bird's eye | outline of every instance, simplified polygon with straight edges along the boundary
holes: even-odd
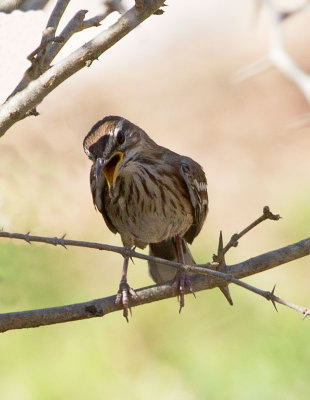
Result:
[[[125,142],[125,135],[123,131],[119,131],[117,134],[116,141],[117,139],[117,143],[121,145],[122,144]]]
[[[185,173],[189,173],[190,171],[190,169],[188,165],[184,162],[182,164],[182,168]]]

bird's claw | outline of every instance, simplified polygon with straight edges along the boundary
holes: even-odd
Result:
[[[115,304],[122,304],[123,308],[123,315],[127,321],[128,322],[129,322],[128,317],[128,310],[130,313],[130,315],[132,315],[130,306],[129,305],[130,298],[137,299],[138,299],[138,296],[134,289],[133,289],[129,286],[127,282],[120,281],[119,289],[116,296]]]
[[[185,296],[186,291],[188,291],[193,294],[196,299],[196,297],[195,293],[192,287],[191,281],[189,277],[184,270],[181,273],[177,274],[177,275],[173,283],[172,282],[172,287],[174,291],[175,295],[176,295],[180,305],[179,312],[180,313],[185,304],[184,296]]]

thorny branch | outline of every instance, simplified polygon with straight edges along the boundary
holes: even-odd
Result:
[[[304,72],[294,61],[287,52],[285,45],[285,41],[283,31],[283,22],[289,18],[298,14],[306,9],[310,6],[310,2],[307,0],[302,6],[290,11],[281,11],[276,5],[274,0],[265,0],[262,2],[268,7],[271,18],[271,25],[269,47],[268,55],[249,65],[241,69],[236,74],[234,79],[238,82],[247,79],[264,71],[273,66],[274,66],[296,85],[301,91],[310,104],[310,75]]]
[[[221,263],[224,259],[225,254],[233,247],[237,247],[238,245],[238,240],[247,233],[259,224],[264,221],[268,219],[273,220],[279,220],[281,217],[278,215],[273,214],[270,210],[268,206],[263,207],[263,214],[257,219],[238,234],[237,233],[233,235],[232,236],[230,240],[224,248],[223,247],[219,253],[220,254],[214,255],[213,260],[216,262]],[[220,240],[221,242],[221,237]]]
[[[274,220],[279,220],[281,216],[273,214],[270,210],[268,206],[263,207],[263,214],[257,219],[244,229],[238,234],[233,234],[230,240],[224,248],[223,244],[223,240],[222,231],[220,231],[220,234],[217,254],[213,254],[213,261],[219,264],[217,269],[220,270],[225,271],[226,266],[225,255],[231,247],[237,247],[238,243],[238,240],[248,232],[259,224],[267,219]],[[219,285],[219,289],[221,290],[230,305],[234,305],[229,291],[229,289],[227,281],[224,285]]]
[[[214,263],[187,265],[143,254],[120,247],[97,243],[71,240],[65,239],[65,236],[59,238],[44,237],[27,234],[0,232],[0,237],[25,240],[27,243],[40,242],[55,245],[84,247],[114,252],[126,256],[155,261],[196,274],[192,279],[193,290],[198,291],[223,286],[233,283],[257,294],[272,302],[275,308],[277,303],[287,306],[301,313],[306,317],[310,314],[310,310],[303,306],[295,305],[274,295],[275,287],[270,291],[261,290],[240,280],[242,278],[280,265],[310,254],[310,238],[308,238],[280,249],[269,252],[234,265],[225,265],[225,270],[218,271],[219,263]],[[115,296],[104,298],[82,303],[45,309],[33,310],[0,314],[0,332],[28,327],[33,327],[71,321],[75,320],[102,316],[121,309],[120,305],[115,305]],[[131,303],[132,307],[175,296],[170,284],[162,284],[148,287],[137,290],[139,300],[132,299]],[[279,216],[271,213],[268,207],[264,207],[263,215],[238,234],[238,238],[233,234],[234,240],[229,242],[222,250],[231,248],[238,239],[255,226],[267,219],[278,220]],[[225,257],[219,251],[218,256]]]
[[[69,22],[59,36],[55,36],[59,22],[70,0],[58,0],[43,33],[41,43],[30,56],[31,64],[20,82],[4,104],[0,106],[0,137],[15,123],[30,115],[38,115],[36,108],[48,94],[64,81],[82,68],[87,67],[103,53],[134,29],[146,19],[158,11],[164,4],[164,0],[145,0],[138,2],[139,7],[135,6],[122,15],[116,23],[100,33],[91,40],[51,67],[51,63],[64,45],[74,33],[93,26],[98,26],[103,19],[110,13],[116,10],[122,12],[123,10],[115,0],[109,0],[106,12],[85,21],[86,10],[80,10]]]

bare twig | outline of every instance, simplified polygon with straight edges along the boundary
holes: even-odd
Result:
[[[106,10],[106,11],[98,15],[87,20],[84,20],[87,10],[82,10],[78,11],[72,19],[68,23],[59,36],[63,40],[57,43],[54,42],[49,48],[46,55],[44,63],[44,70],[47,70],[50,66],[51,63],[63,47],[69,40],[74,34],[85,29],[92,27],[100,26],[100,22],[102,22],[111,12],[120,10],[120,8],[112,7],[112,3]]]
[[[87,10],[81,10],[77,12],[75,16],[71,19],[63,30],[60,34],[60,36],[63,40],[62,46],[56,45],[51,47],[47,55],[47,67],[55,57],[66,42],[70,39],[72,35],[80,31],[93,27],[98,27],[103,20],[109,15],[114,12],[119,12],[117,13],[122,14],[126,11],[120,0],[109,0],[104,2],[105,4],[105,11],[87,20],[84,20]]]
[[[44,51],[45,52],[47,46],[52,42],[56,42],[60,43],[63,42],[64,39],[61,37],[52,37],[40,42],[40,45],[27,56],[27,59],[33,63],[35,58],[39,53]]]
[[[280,219],[280,215],[274,215],[270,210],[268,206],[263,207],[263,212],[262,216],[257,219],[238,234],[234,234],[224,248],[223,243],[223,238],[222,231],[220,231],[218,250],[217,254],[213,254],[213,260],[219,264],[217,269],[220,271],[226,271],[226,264],[225,255],[230,248],[238,246],[238,240],[248,232],[256,226],[262,222],[267,219],[276,220]],[[224,295],[230,305],[233,305],[233,302],[230,293],[227,280],[225,284],[219,285],[219,288]]]
[[[46,27],[42,35],[42,39],[40,45],[27,57],[30,62],[31,60],[31,66],[26,71],[22,79],[12,93],[8,98],[27,87],[30,82],[36,79],[49,68],[51,63],[59,52],[72,36],[74,34],[88,28],[92,27],[99,26],[101,21],[114,11],[122,10],[122,5],[115,5],[115,1],[108,1],[105,12],[87,20],[84,21],[87,10],[81,10],[77,12],[67,24],[59,36],[55,37],[57,28],[64,11],[70,0],[62,1],[58,1],[49,19]],[[33,115],[35,114],[29,112],[24,116]]]
[[[47,24],[47,28],[49,27],[53,28],[54,32],[55,33],[65,10],[67,7],[70,1],[71,0],[58,0],[51,14]]]
[[[74,34],[84,29],[84,25],[85,21],[84,20],[85,16],[88,11],[86,10],[79,10],[72,18],[67,24],[59,36],[63,40],[58,43],[54,43],[50,46],[48,50],[44,61],[43,70],[47,70],[50,66],[50,64],[63,47],[68,41],[72,36]],[[95,26],[90,24],[86,27]]]
[[[238,245],[238,240],[248,232],[258,225],[262,222],[268,219],[271,220],[278,220],[281,218],[280,215],[276,215],[271,212],[268,206],[263,207],[263,214],[257,219],[252,223],[240,232],[233,235],[232,236],[230,240],[225,247],[221,247],[223,246],[219,244],[219,249],[218,254],[213,256],[213,261],[218,262],[220,265],[224,260],[225,254],[233,247],[237,247]],[[222,233],[221,231],[220,236],[219,243],[223,242],[222,241]]]
[[[56,40],[55,35],[57,28],[65,10],[69,4],[70,0],[58,0],[48,20],[46,27],[43,32],[41,42],[39,46],[27,57],[31,62],[31,66],[26,70],[22,79],[7,99],[7,101],[17,93],[21,91],[28,86],[30,82],[38,77],[43,71],[42,67],[47,48],[51,42],[58,41],[62,41],[58,37]],[[35,115],[30,108],[25,114],[24,117],[28,115]]]
[[[121,255],[125,257],[135,258],[152,261],[165,264],[177,268],[183,268],[183,264],[176,262],[159,258],[136,252],[135,250],[131,250],[124,247],[113,246],[111,245],[93,242],[82,241],[65,239],[65,235],[59,238],[55,237],[49,237],[30,235],[30,232],[25,234],[17,233],[12,233],[0,231],[0,237],[6,238],[23,240],[30,244],[33,242],[38,242],[52,245],[56,246],[59,245],[65,248],[68,246],[81,247],[100,250],[105,251],[113,252]],[[218,265],[218,263],[211,263],[207,266],[215,269]],[[206,264],[197,265],[204,268]]]

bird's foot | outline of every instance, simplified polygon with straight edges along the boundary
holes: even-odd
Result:
[[[173,283],[172,282],[172,287],[178,299],[180,305],[179,312],[180,313],[185,304],[184,296],[186,292],[187,291],[188,291],[193,294],[196,299],[196,297],[194,291],[192,287],[191,281],[189,277],[186,273],[187,272],[183,271],[178,273]]]
[[[121,281],[119,287],[119,289],[116,296],[115,304],[122,304],[123,308],[123,315],[127,321],[128,322],[129,322],[128,317],[128,311],[129,311],[131,315],[131,309],[129,305],[130,298],[137,299],[138,299],[138,296],[134,289],[133,289],[128,285],[127,281]]]

